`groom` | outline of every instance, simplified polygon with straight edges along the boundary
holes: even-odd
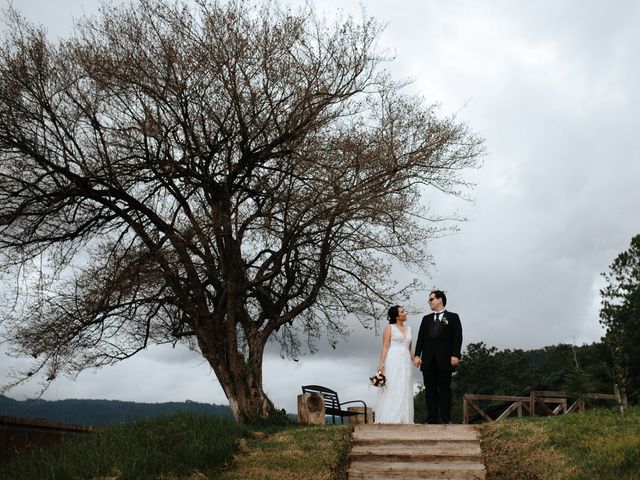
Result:
[[[438,290],[430,291],[428,302],[433,313],[424,316],[420,325],[415,350],[414,365],[420,368],[423,374],[428,415],[427,423],[438,423],[438,416],[445,425],[451,422],[451,380],[453,369],[458,365],[461,354],[462,336],[462,328],[458,314],[444,310],[447,302],[445,292]]]

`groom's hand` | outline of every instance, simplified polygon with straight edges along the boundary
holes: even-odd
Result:
[[[415,356],[413,360],[414,366],[416,367],[420,367],[422,362],[421,358],[417,356]]]
[[[459,363],[459,358],[451,356],[451,363],[452,367],[456,367]]]

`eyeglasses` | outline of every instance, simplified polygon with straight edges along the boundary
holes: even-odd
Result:
[[[437,299],[437,297],[430,297],[428,300],[429,303]]]

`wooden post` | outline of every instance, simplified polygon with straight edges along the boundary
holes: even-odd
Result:
[[[349,416],[349,424],[354,425],[361,424],[365,424],[365,417],[364,413],[359,415],[355,415]],[[373,423],[373,417],[371,408],[367,407],[366,410],[366,423],[370,424]],[[363,413],[365,412],[365,407],[355,406],[351,407],[347,407],[347,411],[351,412],[353,411]]]
[[[530,394],[530,415],[532,416],[536,416],[536,396],[535,391],[531,391]]]
[[[325,414],[324,397],[317,393],[304,393],[298,395],[297,399],[298,413],[298,422],[302,424],[323,425],[325,424]]]
[[[469,421],[469,415],[467,399],[467,394],[464,394],[463,399],[463,423],[468,425]]]

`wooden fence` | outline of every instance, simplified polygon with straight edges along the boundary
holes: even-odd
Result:
[[[614,386],[614,394],[590,393],[585,395],[580,399],[576,399],[569,405],[570,398],[565,392],[557,391],[531,391],[529,396],[474,395],[466,393],[463,398],[463,421],[466,425],[472,421],[471,412],[473,411],[481,418],[487,421],[495,421],[503,419],[515,414],[519,417],[524,415],[531,416],[543,415],[549,416],[569,413],[573,411],[585,411],[585,400],[612,400],[617,402],[622,412],[625,403],[621,397],[618,388]],[[477,402],[480,401],[501,402],[491,407],[492,413],[499,413],[492,418],[489,414],[487,406],[483,409]]]
[[[0,416],[0,459],[19,453],[27,449],[37,446],[43,446],[61,442],[71,436],[98,431],[100,429],[90,426],[76,425],[49,421],[41,419],[29,419],[7,416]]]

